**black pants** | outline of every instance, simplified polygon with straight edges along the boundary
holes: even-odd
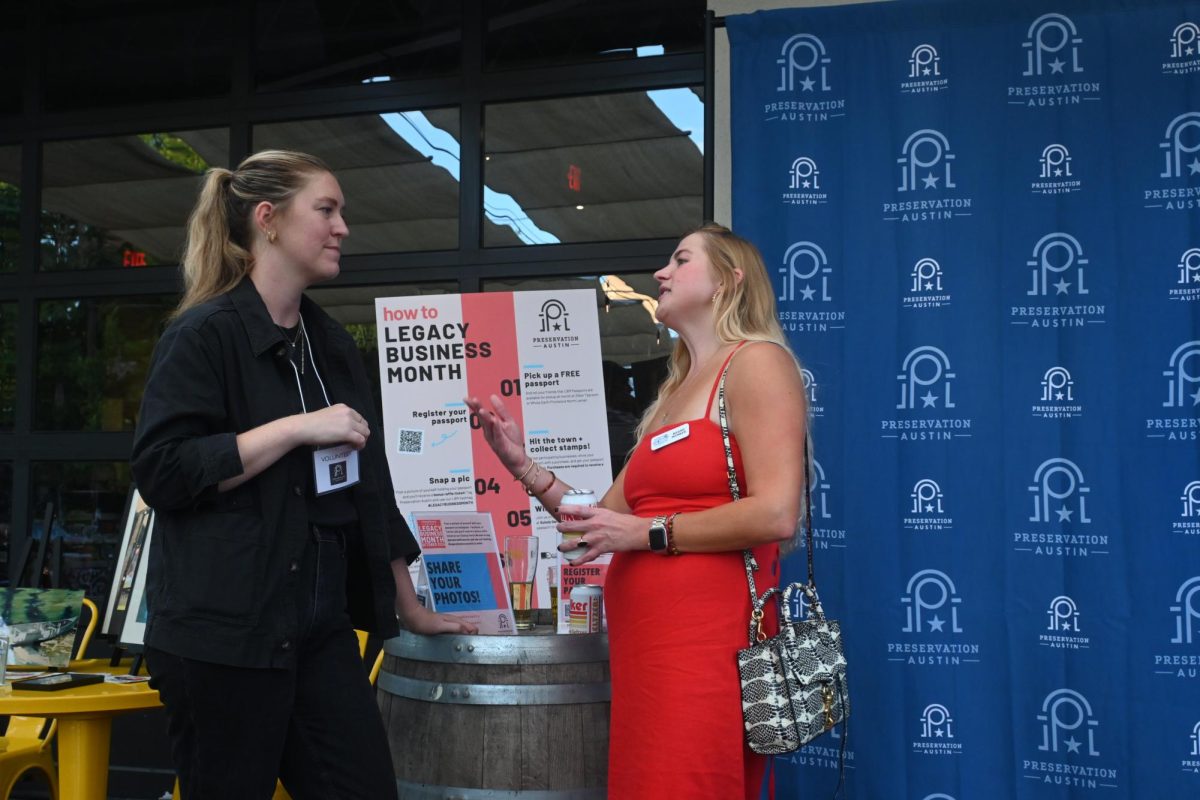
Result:
[[[166,710],[172,755],[179,777],[182,800],[269,800],[278,776],[294,800],[385,800],[396,797],[396,785],[386,734],[346,611],[344,544],[337,533],[318,529],[306,552],[300,583],[301,637],[294,669],[255,669],[232,667],[179,657],[147,647],[146,662]]]

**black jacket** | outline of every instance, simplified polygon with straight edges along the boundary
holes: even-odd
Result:
[[[309,538],[303,469],[311,470],[311,459],[285,457],[234,490],[218,493],[216,483],[242,474],[235,435],[302,410],[283,335],[274,324],[253,283],[247,277],[232,291],[186,311],[170,325],[155,348],[133,446],[132,468],[138,490],[156,513],[148,564],[146,645],[180,656],[242,667],[288,666],[294,658],[298,626],[295,606],[297,570]],[[369,383],[353,338],[315,304],[304,297],[300,309],[332,403],[346,403],[368,419],[372,433],[360,455],[360,482],[350,489],[361,532],[348,551],[348,607],[355,626],[385,637],[397,634],[392,559],[415,560],[420,549],[396,507],[380,426],[375,418]]]

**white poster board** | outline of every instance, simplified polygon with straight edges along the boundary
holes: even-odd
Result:
[[[473,424],[462,397],[499,395],[524,432],[530,454],[573,486],[604,492],[612,482],[601,361],[596,292],[591,289],[386,298],[377,299],[376,307],[384,433],[398,508],[410,517],[416,512],[477,511],[491,515],[499,550],[506,535],[537,535],[544,566],[553,563],[560,538],[553,519],[503,468]],[[539,568],[535,599],[539,608],[550,608],[546,566]],[[565,623],[566,603],[559,603],[560,631]],[[610,557],[605,555],[596,566],[603,573]]]

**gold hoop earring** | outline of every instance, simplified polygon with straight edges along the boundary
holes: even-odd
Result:
[[[266,234],[268,242],[272,244],[276,243],[277,236],[277,232],[274,230],[269,230]]]

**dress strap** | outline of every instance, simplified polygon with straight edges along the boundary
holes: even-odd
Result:
[[[716,395],[721,378],[730,362],[739,349],[747,343],[744,339],[743,341],[739,342],[726,358],[711,388],[705,414],[705,418],[711,417],[713,402]]]

